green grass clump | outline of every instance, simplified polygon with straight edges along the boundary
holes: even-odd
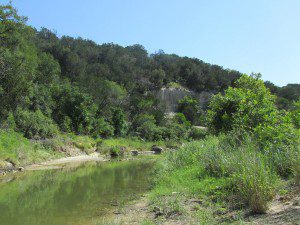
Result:
[[[278,181],[278,177],[276,173],[267,165],[263,156],[260,157],[257,153],[252,155],[246,155],[246,157],[241,159],[240,168],[234,173],[235,181],[235,188],[241,199],[248,204],[252,212],[257,213],[265,213],[268,208],[268,203],[274,198],[277,187]]]
[[[102,145],[100,146],[105,147],[105,146],[109,147],[122,146],[126,148],[128,150],[132,150],[147,151],[151,150],[152,145],[165,146],[165,143],[162,141],[154,142],[148,141],[144,141],[136,137],[129,137],[127,138],[117,138],[103,139],[102,141]]]
[[[147,220],[142,221],[141,225],[154,225],[156,224],[151,221],[152,220],[145,219]]]
[[[71,148],[77,148],[84,152],[88,154],[95,152],[97,144],[97,140],[94,139],[88,136],[79,135],[71,134],[73,133],[70,133],[66,134],[60,134],[53,138],[43,141],[43,145],[56,151],[59,151],[67,146]]]
[[[95,151],[96,147],[96,140],[88,136],[84,136],[80,135],[69,134],[71,141],[74,145],[76,147],[88,154],[89,154]]]

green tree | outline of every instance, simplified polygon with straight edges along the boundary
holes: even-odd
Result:
[[[13,53],[5,49],[0,49],[0,108],[2,113],[10,110],[14,110],[18,105],[24,105],[26,102],[26,98],[29,94],[32,86],[32,74],[29,68],[27,63],[23,60],[21,55],[18,53]]]
[[[54,120],[58,123],[61,128],[65,121],[64,121],[66,117],[70,118],[71,122],[71,130],[74,132],[84,134],[88,134],[92,131],[93,127],[94,120],[97,116],[97,106],[95,105],[91,96],[80,91],[78,87],[74,86],[67,82],[53,87],[53,98],[55,102],[55,106],[52,113]]]
[[[217,133],[230,131],[236,129],[240,129],[248,131],[253,131],[254,128],[262,124],[272,124],[273,120],[273,115],[279,114],[275,106],[275,98],[264,85],[263,81],[257,78],[245,75],[238,79],[234,87],[230,87],[226,90],[224,96],[220,93],[213,97],[209,106],[208,115],[208,121],[210,129],[214,132]]]
[[[106,138],[110,137],[114,135],[114,127],[102,117],[95,119],[93,127],[92,134],[95,137],[99,137]]]
[[[34,111],[25,110],[18,107],[15,113],[15,117],[16,129],[21,132],[28,138],[43,138],[52,137],[58,133],[58,129],[55,123],[48,117],[43,114],[40,110]]]
[[[25,28],[25,24],[26,18],[22,17],[17,14],[17,10],[10,4],[8,5],[0,5],[0,34],[1,46],[15,50],[17,50],[18,49],[23,38],[21,33],[19,31],[24,28]]]
[[[122,136],[126,134],[128,126],[127,123],[125,115],[122,109],[120,108],[116,108],[113,112],[112,118],[112,122],[114,129],[114,134],[117,136]]]
[[[178,112],[183,113],[186,118],[194,125],[199,125],[203,119],[201,118],[203,114],[202,111],[199,101],[189,96],[185,96],[183,99],[179,100],[178,105]]]

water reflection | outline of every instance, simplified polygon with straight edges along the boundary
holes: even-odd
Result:
[[[112,204],[119,204],[141,194],[149,188],[149,178],[153,162],[144,160],[142,161],[136,161],[112,163],[88,163],[78,167],[69,167],[59,170],[35,171],[17,175],[16,179],[9,182],[5,182],[0,183],[0,225],[65,225],[90,224],[95,218],[100,217],[110,208]]]

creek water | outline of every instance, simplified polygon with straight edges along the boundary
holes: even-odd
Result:
[[[62,169],[52,170],[32,171],[6,176],[0,180],[0,225],[75,225],[100,224],[99,221],[114,207],[122,205],[128,201],[140,196],[150,188],[150,179],[154,161],[145,159],[132,161],[108,163],[91,162],[75,166],[71,164],[65,165]]]

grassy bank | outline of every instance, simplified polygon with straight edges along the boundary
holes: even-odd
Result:
[[[58,152],[44,146],[42,144],[33,142],[25,138],[19,133],[12,131],[5,130],[0,130],[0,168],[4,168],[10,164],[14,166],[18,166],[23,165],[34,163],[59,157],[63,154]]]
[[[127,153],[132,150],[149,151],[153,145],[156,145],[173,148],[176,143],[152,142],[144,141],[138,138],[129,137],[125,138],[96,139],[86,136],[71,134],[59,134],[52,138],[36,140],[30,140],[26,138],[20,133],[10,130],[0,130],[0,168],[17,167],[32,164],[57,158],[85,154],[90,154],[96,151],[103,155],[109,155],[113,150],[123,148]]]
[[[295,187],[299,181],[299,147],[293,150],[286,148],[286,152],[282,151],[275,155],[268,152],[262,152],[251,138],[247,138],[241,143],[237,143],[234,137],[221,135],[219,137],[211,136],[202,141],[191,142],[182,147],[177,152],[168,152],[157,168],[158,176],[154,188],[149,196],[151,209],[157,217],[154,221],[161,224],[165,221],[185,221],[186,224],[203,224],[238,223],[244,220],[247,215],[265,213],[270,203],[276,195],[283,195],[287,194],[288,187]],[[283,171],[292,171],[289,173],[283,173]]]

